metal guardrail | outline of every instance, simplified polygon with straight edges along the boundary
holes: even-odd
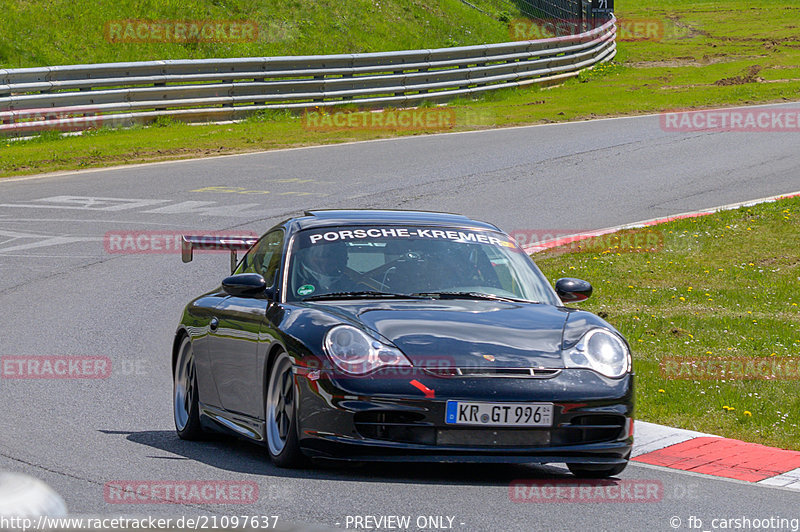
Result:
[[[616,19],[612,16],[609,21],[587,32],[558,38],[451,48],[359,54],[194,60],[177,60],[80,65],[0,70],[0,134],[19,135],[48,130],[71,131],[107,126],[120,127],[151,122],[162,116],[184,121],[233,120],[266,109],[296,109],[350,105],[369,107],[414,105],[424,100],[441,101],[485,91],[554,81],[577,75],[581,70],[611,59],[616,53]]]

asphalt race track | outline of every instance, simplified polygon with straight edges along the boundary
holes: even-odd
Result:
[[[73,515],[278,515],[280,520],[344,527],[348,516],[441,516],[451,516],[453,531],[559,530],[673,530],[669,519],[677,515],[683,530],[693,515],[709,526],[712,518],[800,518],[797,492],[632,464],[620,477],[663,484],[664,496],[660,501],[628,504],[516,503],[508,499],[511,480],[569,477],[561,467],[446,465],[326,466],[316,470],[288,471],[272,467],[263,448],[230,438],[201,443],[182,442],[173,431],[169,359],[172,337],[184,304],[193,296],[216,285],[228,271],[228,256],[204,254],[185,266],[177,253],[119,254],[106,251],[103,237],[109,231],[251,231],[261,234],[275,222],[309,208],[407,208],[457,212],[496,223],[505,230],[558,231],[593,229],[800,190],[800,153],[793,133],[672,133],[661,130],[656,116],[401,139],[150,165],[37,178],[0,180],[0,355],[85,355],[111,358],[113,370],[109,378],[89,380],[0,380],[0,469],[23,472],[44,480],[62,495]],[[148,505],[108,504],[104,497],[104,484],[120,480],[247,480],[259,485],[258,501],[247,505]]]

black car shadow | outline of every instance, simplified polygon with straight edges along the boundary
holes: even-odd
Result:
[[[283,469],[272,465],[265,447],[232,436],[214,435],[205,441],[192,442],[179,439],[174,431],[134,431],[100,430],[104,434],[125,436],[126,440],[169,453],[174,456],[150,455],[153,460],[190,460],[228,471],[273,477],[319,479],[390,483],[413,483],[473,485],[478,486],[507,485],[514,479],[566,479],[573,478],[566,469],[552,466],[531,464],[454,464],[424,463],[362,463],[323,461],[316,462],[308,469]]]

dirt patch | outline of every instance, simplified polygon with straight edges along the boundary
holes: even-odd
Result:
[[[667,19],[671,21],[676,27],[681,29],[685,31],[685,34],[680,38],[684,39],[688,39],[693,38],[699,36],[709,36],[708,32],[690,25],[682,21],[678,15],[667,15]]]
[[[626,66],[645,68],[674,67],[700,67],[715,64],[726,63],[748,59],[762,59],[768,57],[765,55],[732,57],[728,55],[720,54],[722,55],[705,55],[701,58],[697,58],[690,56],[682,56],[664,60],[644,61],[625,63]]]
[[[757,260],[756,263],[759,266],[772,266],[776,265],[788,267],[792,267],[800,263],[800,258],[794,256],[790,256],[785,255],[781,256],[777,256],[762,258]]]
[[[743,75],[720,79],[714,82],[714,85],[721,86],[725,86],[742,85],[752,83],[764,82],[764,79],[758,76],[758,74],[763,68],[759,65],[752,65],[747,69]]]
[[[707,31],[690,25],[684,22],[679,15],[667,15],[667,18],[678,28],[683,30],[687,33],[682,37],[683,39],[701,36],[714,40],[725,42],[750,43],[756,43],[760,42],[764,48],[773,52],[779,51],[778,46],[782,46],[794,48],[800,47],[797,37],[788,37],[776,39],[756,36],[750,37],[719,36],[714,35]],[[787,26],[787,28],[794,28],[794,26]],[[712,43],[711,47],[717,46]]]
[[[781,79],[767,80],[763,80],[760,82],[767,83],[785,83],[796,82],[800,81],[800,78],[783,78]]]
[[[654,68],[675,67],[698,66],[703,66],[702,63],[693,57],[678,57],[666,60],[644,61],[626,63],[626,66],[631,66],[637,68]]]

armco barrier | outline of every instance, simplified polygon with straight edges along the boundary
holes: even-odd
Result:
[[[616,53],[616,19],[612,16],[608,22],[584,33],[548,39],[437,49],[358,54],[193,60],[178,60],[80,65],[0,70],[0,134],[19,135],[51,129],[68,131],[107,126],[123,126],[150,122],[161,116],[187,121],[232,120],[264,109],[296,109],[354,104],[365,107],[414,105],[423,100],[442,101],[456,97],[491,90],[553,81],[577,75],[581,70],[611,59]]]

